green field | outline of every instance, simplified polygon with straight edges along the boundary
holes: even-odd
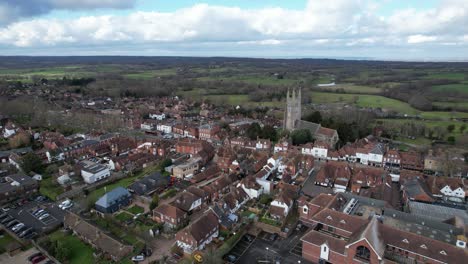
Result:
[[[420,116],[423,118],[428,119],[440,119],[449,120],[453,118],[468,118],[468,113],[462,112],[421,112]]]
[[[54,178],[55,177],[47,177],[49,178],[44,178],[40,183],[40,190],[39,190],[41,194],[42,195],[46,196],[53,200],[56,200],[56,197],[64,192],[64,190],[57,182]]]
[[[426,78],[431,79],[441,79],[458,80],[464,80],[464,79],[466,76],[466,74],[457,72],[445,72],[439,73],[441,72],[438,72],[434,73],[430,73],[430,74],[426,76]]]
[[[408,104],[404,102],[393,99],[387,98],[382,96],[372,95],[348,94],[327,93],[321,92],[313,92],[311,99],[313,103],[320,103],[324,104],[331,103],[347,103],[349,104],[356,103],[356,105],[360,107],[371,108],[379,108],[391,110],[407,114],[415,115],[419,113],[419,111],[413,108]]]
[[[323,87],[317,87],[323,90],[335,91],[339,89],[349,93],[374,94],[380,93],[383,89],[376,87],[365,86],[350,84],[336,84],[338,85]]]
[[[252,84],[275,85],[292,85],[297,83],[301,80],[297,79],[290,79],[286,78],[282,79],[278,79],[274,76],[270,75],[241,75],[237,76],[224,77],[220,76],[211,76],[195,78],[199,81],[220,81],[239,82],[243,82]]]
[[[93,253],[93,249],[88,245],[83,242],[78,238],[69,234],[66,234],[58,230],[48,236],[52,241],[59,241],[64,244],[65,247],[70,249],[70,255],[68,261],[68,263],[72,264],[76,264],[93,263],[94,261]]]
[[[135,79],[149,79],[153,78],[160,77],[175,75],[177,74],[177,69],[173,68],[169,68],[165,69],[156,70],[137,72],[133,73],[125,74],[123,76],[128,78]]]
[[[436,92],[457,92],[468,93],[468,83],[464,82],[463,83],[457,84],[440,85],[431,87],[433,88],[431,89]]]
[[[450,107],[456,109],[465,110],[463,111],[468,111],[468,101],[464,102],[432,102],[433,106],[442,107]]]

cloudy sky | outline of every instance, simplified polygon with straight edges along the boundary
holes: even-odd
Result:
[[[468,0],[265,0],[209,0],[205,1],[173,0],[0,0],[0,55],[132,55],[281,57],[367,58],[397,60],[468,60]]]

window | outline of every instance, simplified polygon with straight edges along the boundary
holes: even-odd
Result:
[[[355,257],[359,259],[365,260],[366,261],[370,261],[370,251],[367,247],[363,246],[358,246],[356,250],[356,252]]]
[[[303,212],[304,214],[308,214],[308,207],[307,206],[303,206]]]
[[[327,229],[329,232],[334,232],[334,228],[332,226],[328,226]]]

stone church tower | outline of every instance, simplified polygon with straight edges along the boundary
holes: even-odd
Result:
[[[288,130],[294,130],[295,127],[298,120],[301,120],[301,89],[299,88],[293,88],[292,90],[288,89],[287,93],[286,104],[286,108],[284,118],[284,128]]]

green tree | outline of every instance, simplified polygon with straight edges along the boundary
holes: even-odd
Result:
[[[320,112],[319,111],[315,111],[309,114],[304,117],[304,120],[316,123],[321,123],[322,121],[322,117]]]
[[[158,206],[159,202],[159,196],[158,194],[154,194],[152,200],[150,204],[150,210],[152,210],[156,208]]]
[[[20,162],[20,166],[22,170],[26,173],[28,173],[32,171],[39,173],[43,171],[43,166],[42,161],[40,157],[34,153],[31,152],[22,157],[22,158]]]
[[[278,135],[277,131],[274,127],[269,125],[265,125],[262,130],[261,135],[260,137],[265,139],[269,139],[272,141],[277,141],[278,137]]]
[[[447,139],[447,141],[451,144],[455,144],[455,140],[456,141],[454,136],[449,136]]]
[[[63,262],[69,259],[71,252],[69,247],[67,247],[60,242],[58,242],[56,246],[55,255],[58,260],[62,262]]]
[[[454,131],[455,127],[455,125],[453,124],[451,124],[447,126],[447,130],[450,134],[451,133]]]
[[[246,133],[249,138],[253,140],[257,139],[257,137],[260,137],[262,132],[262,129],[259,124],[255,122],[256,123],[253,123],[247,128]]]
[[[292,143],[295,145],[306,144],[304,143],[312,142],[313,139],[311,134],[310,130],[306,129],[299,129],[301,130],[296,130],[291,133]]]
[[[462,133],[463,133],[466,128],[466,124],[462,124],[459,129],[461,134]]]
[[[172,160],[170,159],[164,159],[159,165],[161,172],[163,172],[165,168],[172,165]]]

